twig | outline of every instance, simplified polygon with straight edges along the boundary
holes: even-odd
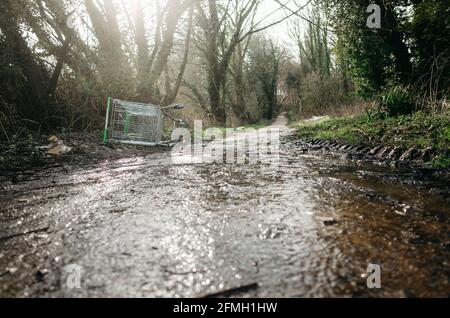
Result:
[[[371,143],[372,139],[367,133],[366,133],[360,129],[355,129],[355,131],[360,133],[366,137]]]
[[[0,120],[0,125],[2,129],[4,134],[8,141],[8,143],[11,143],[11,141],[1,121]]]
[[[217,293],[210,294],[200,297],[203,298],[213,298],[228,297],[232,295],[232,294],[245,292],[260,288],[258,283],[251,283],[253,284],[244,285],[239,287],[226,290],[217,292]]]
[[[48,231],[49,229],[49,227],[43,227],[45,228],[35,229],[37,230],[25,231],[27,232],[13,234],[1,237],[0,236],[0,241],[3,241],[18,237],[24,236],[35,233],[44,232]]]

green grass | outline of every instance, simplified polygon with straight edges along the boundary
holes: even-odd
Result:
[[[352,145],[373,147],[381,145],[399,147],[406,150],[414,146],[421,149],[432,148],[437,155],[436,159],[429,164],[435,167],[442,168],[450,168],[450,117],[448,114],[444,115],[431,115],[421,112],[419,112],[413,115],[383,118],[380,116],[367,116],[332,118],[320,122],[304,123],[297,125],[298,132],[298,136],[305,139],[330,140]]]
[[[264,120],[260,123],[251,125],[244,126],[239,128],[252,129],[261,129],[271,125],[273,121],[271,120]]]

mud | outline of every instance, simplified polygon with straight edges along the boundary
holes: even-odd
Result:
[[[294,143],[297,147],[301,147],[306,152],[320,153],[336,157],[340,157],[346,160],[353,161],[359,163],[367,163],[386,166],[407,168],[414,169],[427,168],[432,160],[439,156],[432,147],[421,149],[420,147],[414,146],[407,149],[403,149],[399,147],[382,145],[374,147],[352,145],[334,141],[310,139],[295,140]],[[447,174],[447,179],[450,180],[450,176],[447,171],[439,170],[435,171],[442,175]],[[292,139],[297,139],[294,135]]]
[[[277,167],[267,165],[207,164],[170,164],[170,153],[160,151],[144,155],[82,163],[73,162],[1,177],[0,190],[0,297],[204,297],[230,291],[227,296],[252,297],[448,297],[450,293],[450,225],[449,184],[424,170],[396,169],[353,162],[340,158],[306,152],[289,137],[283,137],[281,149],[281,164]],[[367,288],[367,268],[369,264],[380,264],[382,271],[382,289]],[[81,270],[81,288],[69,288],[67,265],[77,265]]]

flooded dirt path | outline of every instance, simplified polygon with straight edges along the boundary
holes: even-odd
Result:
[[[209,164],[171,165],[168,153],[82,166],[73,165],[22,173],[15,177],[1,180],[0,195],[0,296],[39,297],[200,297],[244,287],[230,296],[259,297],[425,297],[446,297],[450,295],[450,213],[447,183],[432,179],[420,172],[391,170],[384,167],[369,167],[326,156],[307,153],[284,136],[281,147],[281,160],[278,169],[265,165]],[[369,264],[381,265],[382,289],[368,289],[366,272]],[[81,288],[70,288],[68,264],[81,269]]]

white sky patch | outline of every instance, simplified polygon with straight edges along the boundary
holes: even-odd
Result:
[[[291,9],[291,12],[282,7],[274,0],[263,0],[263,1],[259,8],[257,16],[258,17],[257,21],[264,20],[259,27],[262,27],[281,20],[285,17],[298,10],[299,6],[303,6],[307,4],[309,0],[280,0],[285,6]],[[296,43],[290,37],[290,28],[293,23],[302,23],[299,18],[294,15],[290,18],[268,29],[266,33],[280,45],[284,47],[293,53],[297,50]],[[305,13],[307,9],[303,9],[301,13]]]
[[[305,6],[310,0],[279,0],[282,4],[291,10],[287,10],[274,0],[262,0],[257,12],[256,21],[259,21],[258,28],[262,28],[275,22],[279,21],[299,9],[299,6]],[[303,24],[303,21],[294,15],[288,19],[280,23],[275,25],[264,31],[271,38],[281,47],[286,48],[290,53],[295,54],[297,47],[295,42],[290,37],[290,29],[293,23],[298,23]],[[142,0],[142,3],[147,26],[147,32],[149,37],[153,37],[153,32],[155,20],[155,0]],[[118,19],[122,29],[129,29],[129,24],[123,9],[125,4],[130,14],[132,10],[131,2],[115,0],[115,4],[118,11]],[[79,16],[73,22],[77,26],[79,32],[89,40],[89,31],[82,22],[81,18],[88,22],[89,18],[83,6],[76,8]],[[306,14],[306,8],[300,12]],[[166,0],[164,0],[160,2],[163,6]]]

